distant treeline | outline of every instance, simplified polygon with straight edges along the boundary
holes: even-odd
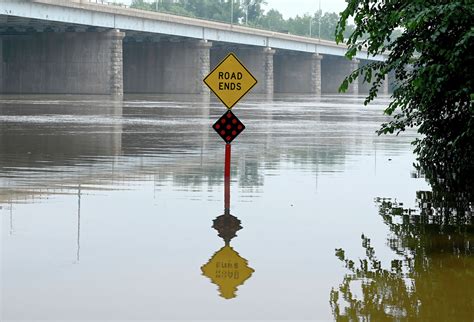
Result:
[[[231,22],[231,15],[233,24],[247,25],[251,27],[261,28],[274,31],[330,40],[335,40],[334,36],[336,25],[339,19],[339,15],[335,13],[316,11],[312,14],[307,13],[301,16],[298,15],[292,18],[284,19],[282,14],[277,10],[271,9],[265,13],[262,7],[267,3],[263,0],[158,0],[154,1],[138,0],[133,0],[130,7],[138,9],[163,12],[221,22]],[[353,31],[353,26],[349,26],[346,31],[347,36]]]

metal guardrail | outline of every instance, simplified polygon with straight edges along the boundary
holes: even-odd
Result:
[[[120,7],[125,8],[130,8],[130,6],[122,3],[113,1],[99,0],[87,0],[91,3],[106,5],[111,5]]]
[[[334,41],[334,39],[328,39],[319,37],[304,35],[296,34],[292,34],[289,32],[280,31],[250,24],[243,24],[238,22],[224,21],[225,20],[208,19],[191,15],[181,14],[169,11],[163,10],[157,9],[159,10],[149,10],[138,8],[134,8],[130,6],[117,1],[103,0],[84,0],[93,4],[97,4],[114,6],[124,8],[129,8],[146,12],[153,12],[166,14],[178,16],[183,17],[196,19],[204,21],[208,21],[227,24],[232,25],[240,26],[250,28],[257,30],[269,31],[274,32],[281,33],[303,37],[308,37],[308,38],[324,40],[329,41]]]

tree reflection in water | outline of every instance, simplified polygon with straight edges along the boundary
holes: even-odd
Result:
[[[417,191],[417,209],[406,209],[401,203],[383,198],[376,199],[380,214],[392,233],[387,242],[399,259],[391,260],[391,268],[383,268],[368,237],[362,235],[362,246],[366,252],[366,256],[357,262],[347,258],[343,249],[336,249],[336,255],[349,271],[337,289],[333,288],[330,294],[330,302],[335,320],[340,321],[469,321],[474,321],[474,257],[473,192],[472,177],[465,175],[461,175],[445,177],[433,176],[433,172],[426,171],[426,176],[432,186],[432,191]]]

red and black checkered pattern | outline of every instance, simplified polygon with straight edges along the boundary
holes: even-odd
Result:
[[[226,143],[230,143],[246,128],[240,120],[229,110],[223,114],[216,122],[212,127],[222,138]]]

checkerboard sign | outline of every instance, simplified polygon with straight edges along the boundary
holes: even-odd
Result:
[[[214,123],[213,128],[222,138],[226,143],[231,143],[245,128],[244,124],[231,112],[233,111],[228,110]]]

